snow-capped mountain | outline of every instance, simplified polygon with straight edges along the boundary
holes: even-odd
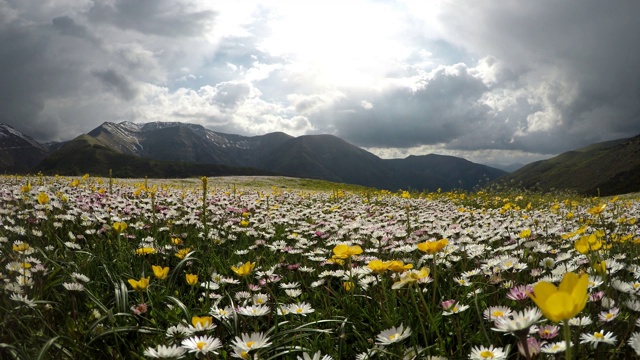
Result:
[[[20,172],[27,171],[44,159],[48,154],[48,150],[46,146],[38,142],[32,138],[18,131],[9,125],[0,122],[0,171],[7,173]]]
[[[293,137],[282,133],[272,133],[260,136],[249,137],[231,134],[218,133],[196,124],[172,122],[154,122],[139,124],[128,122],[115,123],[107,121],[87,134],[94,137],[107,146],[124,154],[134,155],[150,159],[189,162],[219,164],[231,166],[258,167],[266,148],[271,148]]]

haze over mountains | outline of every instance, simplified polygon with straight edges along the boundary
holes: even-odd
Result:
[[[54,151],[47,152],[46,146],[40,144],[40,157],[20,160],[24,166],[19,171],[41,171],[48,174],[81,174],[88,172],[97,175],[106,175],[111,168],[115,176],[137,177],[146,176],[171,177],[175,176],[276,174],[289,176],[313,178],[393,190],[402,189],[428,190],[461,188],[470,189],[504,175],[504,171],[451,156],[434,155],[410,156],[404,159],[382,159],[337,137],[330,135],[309,135],[294,137],[279,132],[250,137],[215,132],[195,124],[172,122],[156,122],[141,124],[127,122],[115,123],[107,122],[88,133],[66,143]],[[12,172],[6,168],[1,168],[5,172]]]

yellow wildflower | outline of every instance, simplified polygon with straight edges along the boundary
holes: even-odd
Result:
[[[169,267],[163,267],[155,265],[152,265],[152,268],[154,275],[157,279],[164,280],[168,275],[168,273],[170,269]]]
[[[149,284],[149,281],[150,277],[143,277],[139,279],[141,280],[129,279],[128,280],[129,283],[135,291],[142,291],[146,290]]]
[[[595,234],[586,235],[582,236],[576,241],[574,245],[576,250],[582,254],[586,254],[592,251],[599,250],[602,246],[602,242]]]
[[[436,241],[428,241],[421,243],[417,244],[417,248],[422,251],[428,253],[432,254],[436,253],[440,251],[447,245],[448,245],[448,240],[443,238],[443,239]]]
[[[40,192],[37,196],[37,200],[39,204],[43,205],[48,203],[50,200],[49,196],[45,193],[44,192]]]
[[[22,252],[26,251],[30,249],[30,245],[26,243],[21,242],[19,243],[14,243],[13,248],[14,251],[18,252]]]
[[[388,262],[384,262],[378,259],[377,259],[370,261],[367,266],[373,272],[378,274],[381,273],[385,272],[388,268],[389,266]]]
[[[533,286],[533,293],[528,294],[540,309],[545,317],[551,321],[558,322],[570,319],[578,315],[584,308],[588,299],[588,295],[587,291],[588,285],[588,274],[583,274],[579,275],[571,272],[565,274],[561,282],[558,287],[551,283],[542,281]]]
[[[392,289],[398,289],[404,287],[405,285],[414,283],[428,278],[430,274],[430,268],[424,267],[419,270],[409,270],[402,273],[399,281],[395,282],[392,286]]]
[[[156,253],[156,249],[149,247],[142,247],[144,248],[140,248],[136,249],[136,254],[139,255],[145,255],[152,254]]]
[[[413,268],[413,264],[404,264],[404,262],[400,260],[391,260],[393,261],[388,261],[388,270],[392,271],[393,272],[403,272],[409,270]]]
[[[197,284],[198,282],[198,275],[196,274],[186,274],[186,278],[187,284],[193,286]]]
[[[189,254],[191,252],[191,248],[183,248],[185,249],[181,249],[176,252],[175,256],[180,259],[184,259],[187,254]]]
[[[596,272],[597,274],[602,275],[606,274],[606,269],[607,271],[606,265],[606,261],[602,260],[604,261],[602,261],[598,263],[594,263],[592,267]]]
[[[355,285],[352,281],[346,281],[344,282],[343,283],[343,288],[347,291],[352,291],[350,290],[354,289]]]
[[[334,253],[333,258],[342,259],[346,259],[352,257],[352,256],[361,254],[363,251],[361,247],[357,245],[351,246],[350,246],[346,244],[339,244],[334,247],[333,252]]]
[[[254,261],[254,263],[247,261],[247,262],[238,267],[232,266],[231,268],[234,273],[241,277],[245,277],[251,273],[254,268],[256,264]]]
[[[201,328],[205,329],[209,327],[213,324],[213,317],[211,316],[202,316],[204,317],[193,316],[191,320],[192,320],[192,324],[197,330],[197,328]]]
[[[128,227],[126,223],[124,222],[115,222],[112,226],[115,231],[119,234],[123,232]]]

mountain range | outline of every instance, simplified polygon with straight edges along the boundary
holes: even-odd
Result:
[[[63,144],[52,144],[48,147],[32,140],[38,156],[16,160],[20,152],[16,152],[6,158],[24,165],[19,168],[0,167],[3,172],[41,172],[45,174],[76,175],[87,173],[106,176],[111,168],[115,177],[171,177],[235,175],[282,175],[296,177],[313,178],[391,190],[435,190],[439,188],[446,191],[454,188],[469,189],[484,184],[507,173],[501,170],[455,157],[432,154],[421,156],[410,156],[404,159],[382,159],[333,135],[308,135],[295,137],[279,132],[251,137],[215,132],[196,124],[173,122],[153,122],[142,124],[127,122],[116,123],[106,122],[91,131]],[[29,139],[7,125],[0,125],[8,132]],[[0,138],[0,147],[6,147]]]
[[[5,124],[0,124],[0,171],[7,173],[36,173],[70,175],[90,174],[104,176],[112,169],[114,177],[180,177],[242,175],[280,175],[318,179],[392,190],[429,190],[472,189],[485,184],[500,184],[518,188],[531,188],[541,190],[567,189],[590,195],[608,195],[640,191],[640,136],[594,144],[586,147],[566,152],[552,158],[528,164],[511,173],[485,165],[473,163],[458,157],[438,155],[409,156],[403,159],[382,159],[333,135],[309,135],[294,137],[281,132],[249,137],[212,131],[196,124],[173,122],[153,122],[142,124],[127,122],[116,123],[106,122],[87,133],[63,143],[43,144]]]

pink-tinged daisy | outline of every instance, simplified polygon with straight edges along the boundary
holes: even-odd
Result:
[[[598,314],[598,320],[601,322],[609,322],[614,320],[619,314],[619,310],[617,307],[613,307],[607,311],[603,311]]]
[[[457,302],[455,304],[448,308],[448,310],[443,311],[443,316],[447,316],[463,312],[469,308],[469,305],[462,305]]]
[[[525,358],[530,359],[534,357],[540,353],[541,347],[542,344],[534,337],[528,337],[526,340],[526,349],[525,344],[520,340],[517,345],[519,351]]]
[[[541,326],[538,330],[538,334],[541,339],[552,339],[556,337],[559,333],[560,327],[556,325],[543,325],[545,326]]]
[[[528,294],[533,292],[533,287],[530,285],[521,285],[511,288],[506,296],[508,299],[517,301],[521,301],[529,299],[529,295]]]

